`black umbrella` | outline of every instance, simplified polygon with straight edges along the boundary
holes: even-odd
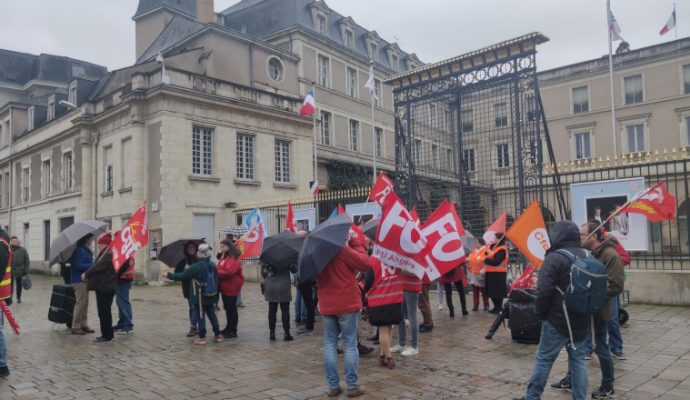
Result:
[[[370,239],[372,240],[376,240],[376,236],[380,219],[381,218],[373,218],[363,224],[362,229],[363,233]]]
[[[290,231],[286,230],[278,234],[270,236],[265,238],[262,251],[259,257],[260,261],[264,262],[272,266],[278,270],[289,268],[293,264],[297,263],[299,252],[305,239],[305,236],[300,236]]]
[[[158,260],[172,268],[174,268],[185,258],[184,249],[188,242],[194,242],[197,246],[203,242],[205,238],[193,237],[181,238],[162,247],[158,255]]]
[[[331,218],[316,227],[307,237],[304,241],[298,257],[298,261],[300,280],[305,280],[316,276],[320,274],[328,264],[340,251],[346,244],[352,224],[352,222],[346,214],[342,214]]]

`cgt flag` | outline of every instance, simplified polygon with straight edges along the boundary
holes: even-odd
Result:
[[[540,205],[538,201],[534,201],[518,218],[507,232],[506,235],[527,259],[539,269],[544,261],[546,251],[550,248],[550,241],[546,230]]]
[[[427,256],[427,266],[426,273],[430,281],[436,280],[441,276],[464,263],[466,258],[461,238],[465,231],[455,209],[454,205],[446,199],[426,221],[422,227],[422,232],[427,240],[428,255]]]
[[[148,244],[149,236],[149,232],[146,213],[147,203],[145,202],[142,206],[138,208],[125,226],[119,232],[114,238],[111,247],[113,258],[113,266],[117,274],[125,261],[132,257],[135,252]]]
[[[647,190],[638,198],[634,200],[619,212],[630,213],[644,214],[649,222],[656,222],[676,219],[676,201],[675,197],[668,193],[665,182],[661,182]]]

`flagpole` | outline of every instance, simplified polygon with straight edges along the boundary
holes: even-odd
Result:
[[[675,40],[679,39],[678,38],[677,33],[677,18],[676,7],[676,3],[674,3],[673,15],[674,17],[674,28]]]
[[[371,110],[372,132],[372,141],[373,147],[372,145],[373,161],[373,176],[372,174],[373,184],[377,183],[376,182],[377,176],[377,148],[375,120],[375,106],[374,102],[376,94],[375,95],[375,90],[370,90],[371,100]],[[371,61],[372,65],[371,66],[373,72],[373,61]]]
[[[315,109],[312,117],[313,121],[313,181],[316,186],[317,182],[317,167],[318,169],[317,160],[317,120],[316,116],[318,111]],[[312,82],[312,90],[315,98],[315,84],[316,83]]]
[[[639,192],[619,208],[609,215],[609,217],[599,224],[599,226],[589,234],[586,238],[582,240],[583,242],[593,236],[595,232],[599,230],[607,224],[611,219],[617,215],[623,210],[629,206],[632,202],[636,201],[642,197],[650,192],[656,185],[648,188],[644,190]]]
[[[608,31],[609,61],[610,94],[611,100],[611,119],[612,139],[614,159],[617,156],[616,126],[615,111],[614,82],[613,67],[612,42],[612,20],[611,15],[610,0],[607,0],[607,21]]]

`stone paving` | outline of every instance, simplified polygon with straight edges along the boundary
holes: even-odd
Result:
[[[309,337],[296,337],[294,342],[269,342],[266,315],[267,307],[256,284],[247,283],[242,293],[247,307],[240,310],[239,339],[195,347],[185,335],[188,328],[186,317],[187,309],[179,287],[137,287],[132,290],[136,333],[117,337],[113,343],[91,344],[95,336],[70,336],[63,326],[55,326],[46,320],[51,286],[58,279],[35,275],[33,290],[24,293],[24,303],[11,306],[24,331],[19,338],[5,330],[9,345],[11,376],[0,380],[0,399],[297,399],[324,398],[326,387],[322,369],[322,343],[319,320],[316,333]],[[379,368],[375,356],[360,358],[360,381],[367,391],[367,399],[421,399],[425,398],[508,399],[522,394],[531,369],[536,346],[512,343],[508,331],[500,330],[492,341],[482,339],[494,316],[482,311],[450,319],[447,312],[435,310],[435,330],[420,336],[420,356],[410,359],[396,358],[397,368],[393,370]],[[617,399],[690,399],[690,308],[633,305],[628,308],[632,318],[623,331],[627,361],[615,361]],[[596,359],[589,362],[590,391],[599,384],[600,373]],[[560,377],[567,367],[563,352],[553,368],[550,383]],[[98,329],[95,299],[91,294],[89,312],[90,327]],[[568,399],[570,395],[547,390],[543,399]]]

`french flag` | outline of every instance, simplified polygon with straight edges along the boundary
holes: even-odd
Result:
[[[315,95],[313,89],[307,93],[302,106],[300,110],[300,115],[309,117],[313,116],[316,110]]]
[[[661,29],[660,34],[662,36],[669,32],[669,31],[675,27],[676,23],[676,13],[675,6],[674,4],[674,9],[669,19],[663,28]]]

